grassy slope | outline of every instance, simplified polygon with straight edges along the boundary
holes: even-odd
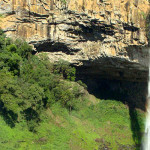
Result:
[[[3,150],[55,150],[99,150],[104,146],[114,150],[121,149],[127,149],[124,147],[130,147],[136,143],[132,137],[132,133],[130,125],[130,120],[129,111],[128,107],[120,102],[116,101],[108,100],[101,100],[96,104],[85,105],[78,111],[73,111],[70,113],[64,108],[63,108],[58,104],[54,105],[44,113],[40,115],[42,115],[43,120],[40,124],[37,129],[37,133],[33,133],[28,131],[26,126],[24,122],[17,124],[15,128],[11,129],[5,122],[1,116],[0,119],[0,148]],[[143,129],[142,121],[144,117],[144,113],[138,110],[139,121]]]

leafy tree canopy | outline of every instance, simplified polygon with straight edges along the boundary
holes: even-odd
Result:
[[[42,118],[40,118],[40,113],[49,107],[54,103],[60,103],[64,107],[68,108],[70,110],[75,109],[79,106],[76,104],[80,103],[82,92],[80,92],[79,84],[69,81],[75,81],[75,76],[76,70],[72,67],[67,62],[61,61],[55,64],[50,63],[49,60],[45,54],[42,54],[38,56],[32,54],[32,47],[22,40],[13,40],[5,36],[1,30],[0,32],[0,114],[4,115],[5,113],[10,115],[5,115],[7,121],[9,118],[8,124],[15,125],[15,122],[19,122],[23,120],[26,121],[30,131],[34,131],[34,127],[39,123]]]

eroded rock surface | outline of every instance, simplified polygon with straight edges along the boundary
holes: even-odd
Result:
[[[56,61],[60,59],[64,59],[79,67],[78,68],[78,73],[84,75],[113,78],[121,80],[138,81],[147,81],[148,63],[148,42],[145,29],[146,28],[145,23],[146,17],[149,11],[149,2],[146,0],[0,0],[0,13],[2,14],[0,18],[0,27],[6,32],[7,36],[15,38],[20,37],[25,39],[36,48],[37,52],[46,52],[52,61]]]

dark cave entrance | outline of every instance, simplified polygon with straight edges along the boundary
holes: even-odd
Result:
[[[146,99],[147,99],[148,77],[148,71],[144,71],[139,70],[139,71],[132,68],[132,70],[128,70],[128,68],[119,69],[110,67],[106,68],[102,66],[96,66],[88,66],[76,67],[76,79],[81,81],[87,85],[87,89],[89,93],[94,95],[95,96],[100,99],[109,100],[115,100],[123,102],[125,104],[130,105],[130,107],[138,108],[144,111],[145,111]]]
[[[100,79],[88,78],[88,77],[85,79],[81,81],[83,82],[87,85],[88,89],[87,89],[89,93],[94,95],[98,98],[108,100],[117,100],[136,108],[140,108],[140,109],[145,111],[145,107],[147,94],[147,82],[140,82],[124,81],[112,79],[98,78]]]
[[[120,101],[126,105],[129,110],[130,122],[130,127],[132,132],[132,136],[135,143],[135,150],[139,150],[141,146],[141,144],[136,144],[138,143],[142,143],[143,132],[142,129],[139,119],[137,108],[143,110],[141,111],[146,111],[145,104],[146,106],[147,90],[148,85],[147,78],[146,76],[145,79],[146,80],[141,81],[129,80],[131,81],[118,79],[111,77],[113,76],[106,76],[108,75],[103,76],[99,75],[91,76],[89,72],[89,74],[82,74],[81,70],[78,67],[77,69],[77,80],[80,80],[87,85],[87,89],[89,93],[94,95],[95,96],[100,99],[109,100],[115,100]],[[123,79],[124,73],[123,71],[118,71],[119,76]]]

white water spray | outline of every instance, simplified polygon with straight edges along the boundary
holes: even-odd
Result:
[[[145,130],[144,139],[143,143],[142,150],[150,150],[150,59],[149,61],[149,66],[148,81],[148,92],[147,101],[146,110],[147,112],[146,117]],[[150,50],[149,52],[149,59],[150,57]]]

